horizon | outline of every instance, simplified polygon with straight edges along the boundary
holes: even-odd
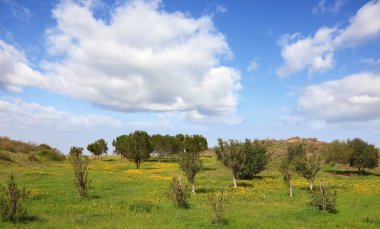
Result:
[[[199,1],[171,0],[74,0],[34,1],[0,0],[0,136],[27,142],[47,143],[65,153],[73,146],[85,147],[99,138],[105,139],[111,148],[112,138],[141,129],[151,134],[200,134],[206,137],[210,146],[214,146],[217,139],[288,139],[296,136],[330,142],[336,139],[344,140],[358,137],[380,148],[380,20],[380,1],[349,0],[287,1],[274,1],[234,2],[222,0]]]

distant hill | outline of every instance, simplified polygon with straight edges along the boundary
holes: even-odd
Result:
[[[34,161],[38,162],[45,161],[57,161],[64,160],[65,156],[61,152],[54,148],[46,144],[42,144],[38,145],[34,143],[28,142],[28,143],[11,139],[7,137],[0,137],[0,162],[15,163],[20,163],[28,161]]]

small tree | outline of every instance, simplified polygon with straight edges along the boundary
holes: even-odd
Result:
[[[74,177],[74,183],[80,196],[84,196],[87,192],[89,179],[88,181],[88,171],[89,159],[86,157],[81,156],[82,152],[79,154],[72,154],[74,155],[70,157],[71,164],[72,162]]]
[[[202,167],[202,163],[199,157],[199,153],[195,152],[184,152],[179,154],[179,158],[178,162],[180,166],[180,168],[185,174],[192,187],[192,192],[195,193],[195,178],[196,174],[200,171]]]
[[[377,150],[374,145],[368,143],[359,138],[356,138],[352,140],[347,140],[348,145],[352,148],[352,153],[349,158],[349,163],[351,167],[355,167],[358,168],[359,172],[364,172],[366,168],[369,169],[373,169],[377,167],[378,167],[378,165],[379,155]]]
[[[122,135],[116,138],[113,142],[116,152],[120,153],[131,161],[135,162],[137,170],[138,168],[139,170],[141,162],[147,160],[150,156],[150,154],[153,150],[153,148],[150,137],[145,131],[136,131],[127,135]]]
[[[168,191],[168,197],[178,206],[183,208],[187,208],[189,206],[188,201],[189,196],[190,198],[190,189],[189,184],[185,181],[183,181],[181,176],[177,176],[179,177],[173,177],[171,182],[170,183]]]
[[[308,156],[304,155],[303,157],[299,157],[297,161],[295,161],[295,169],[297,173],[309,181],[309,186],[311,192],[313,190],[314,182],[315,177],[319,171],[321,166],[321,159],[319,154],[315,152],[313,152],[311,156]]]
[[[20,220],[27,215],[26,200],[30,193],[23,188],[19,189],[14,179],[13,175],[11,175],[8,181],[7,186],[1,189],[0,198],[0,213],[2,220],[16,222]]]
[[[211,207],[213,214],[213,223],[221,223],[225,221],[224,218],[225,207],[224,204],[225,200],[224,191],[223,189],[219,189],[221,190],[217,193],[213,192],[212,193],[208,195],[208,200],[211,206]]]
[[[283,179],[283,180],[287,186],[289,190],[289,195],[292,199],[293,195],[293,187],[291,182],[292,170],[292,165],[288,158],[283,158],[280,164],[280,166],[279,171],[281,172]]]
[[[83,153],[83,149],[82,147],[78,147],[72,146],[70,149],[69,155],[72,156],[81,156]]]
[[[192,187],[192,191],[194,194],[195,190],[195,178],[196,174],[200,171],[202,167],[202,163],[200,159],[199,153],[202,151],[207,149],[207,141],[203,136],[199,135],[194,135],[192,136],[186,135],[184,139],[184,152],[179,154],[179,158],[178,162],[180,166],[180,168],[185,174],[189,182],[191,183]]]
[[[235,189],[237,186],[237,182],[238,174],[241,173],[244,167],[244,164],[246,160],[246,155],[243,148],[241,143],[239,141],[235,140],[223,141],[222,139],[218,139],[218,145],[215,150],[216,156],[217,154],[217,159],[223,163],[230,171],[233,179],[233,185]]]
[[[326,186],[320,185],[318,190],[316,190],[312,192],[312,196],[311,205],[316,207],[320,210],[322,211],[324,210],[330,212],[336,212],[336,195],[337,195],[336,191],[334,191],[328,190]]]
[[[266,166],[269,161],[269,155],[267,154],[267,150],[265,146],[257,140],[254,140],[252,143],[250,140],[246,139],[243,145],[243,149],[246,156],[246,160],[243,166],[243,167],[242,171],[238,174],[238,178],[245,179],[251,179],[257,174],[258,174],[264,170]]]

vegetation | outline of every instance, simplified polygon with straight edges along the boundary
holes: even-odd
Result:
[[[352,152],[348,160],[351,167],[353,167],[358,168],[359,172],[364,172],[365,169],[372,169],[378,167],[378,165],[379,155],[377,150],[374,145],[368,143],[359,138],[354,139],[346,141],[351,148]]]
[[[332,191],[328,189],[327,188],[326,186],[322,185],[320,185],[318,190],[312,192],[312,196],[311,205],[317,207],[319,210],[324,211],[322,210],[327,211],[331,213],[335,213],[336,211],[336,195],[337,195],[336,191]]]
[[[184,182],[182,178],[183,177],[179,176],[177,177],[173,177],[171,182],[170,183],[168,193],[168,197],[173,201],[176,206],[183,208],[187,208],[189,207],[188,200],[189,196],[190,198],[190,189],[189,185],[185,180]]]
[[[268,163],[269,161],[269,156],[266,149],[265,145],[258,140],[257,139],[252,142],[247,139],[246,139],[243,145],[243,150],[246,156],[245,157],[245,162],[242,169],[238,174],[238,178],[243,179],[251,179],[256,175],[263,171]]]
[[[0,195],[0,215],[2,220],[6,221],[17,222],[21,220],[26,216],[27,212],[26,204],[26,200],[29,194],[29,192],[24,189],[18,188],[13,175],[10,175],[7,186],[2,188]]]
[[[213,192],[208,195],[208,200],[211,206],[212,211],[213,215],[213,219],[212,222],[217,224],[220,223],[226,222],[226,219],[224,218],[225,208],[225,191],[222,189],[220,189],[219,192]]]
[[[228,219],[228,225],[221,225],[232,228],[377,228],[380,224],[377,204],[380,200],[380,168],[368,169],[364,177],[346,164],[323,164],[315,180],[315,187],[324,184],[339,193],[337,214],[329,214],[319,213],[317,208],[310,205],[314,192],[319,192],[320,188],[314,188],[313,192],[306,191],[309,182],[291,168],[291,186],[296,195],[290,200],[283,187],[283,177],[278,170],[281,164],[281,159],[288,160],[286,153],[289,145],[302,142],[303,138],[278,141],[270,140],[260,141],[272,156],[266,167],[258,179],[239,181],[239,187],[233,188],[231,184],[231,172],[215,159],[213,148],[201,153],[199,158],[204,167],[196,174],[197,192],[186,200],[190,208],[182,209],[175,207],[167,197],[169,183],[174,175],[181,172],[177,163],[171,163],[164,160],[157,162],[155,158],[149,159],[137,170],[134,163],[115,156],[104,156],[102,160],[94,160],[87,166],[91,170],[87,178],[92,180],[91,186],[84,198],[77,198],[77,190],[73,188],[71,160],[50,161],[42,166],[29,166],[36,163],[27,159],[30,154],[5,152],[9,154],[13,162],[0,161],[0,183],[6,183],[12,173],[17,175],[17,184],[28,189],[30,192],[27,209],[34,214],[15,224],[0,220],[0,228],[73,228],[77,227],[84,228],[153,228],[211,228],[209,211],[212,206],[209,200],[211,193],[221,187],[225,190],[223,196],[228,198],[228,210],[223,217],[222,223]],[[324,144],[310,140],[306,146],[306,156],[312,156],[311,144],[322,146]],[[187,184],[187,192],[190,196],[190,184]],[[183,175],[182,182],[189,183]],[[185,148],[184,141],[177,141],[183,143],[182,153]]]
[[[75,151],[70,158],[71,164],[72,162],[74,177],[74,182],[77,189],[79,195],[82,196],[86,195],[88,187],[88,171],[89,159],[86,157],[81,156],[82,152],[77,152],[82,148],[71,147]]]
[[[216,147],[215,152],[217,156],[217,159],[223,163],[229,170],[231,173],[233,180],[233,185],[235,189],[237,186],[237,182],[238,174],[242,172],[244,167],[244,164],[246,160],[246,155],[240,142],[236,140],[223,141],[222,139],[218,139],[218,147]]]
[[[326,163],[329,163],[333,165],[340,164],[345,165],[343,164],[348,164],[349,159],[351,154],[352,154],[352,149],[348,144],[346,141],[342,141],[336,140],[332,142],[325,145],[323,152],[324,158]]]
[[[293,195],[293,186],[291,182],[292,173],[293,167],[292,169],[292,164],[289,160],[289,158],[283,158],[281,161],[280,165],[279,170],[280,171],[284,182],[287,186],[289,190],[289,195],[292,199]]]
[[[97,157],[99,160],[99,156],[102,160],[102,155],[104,154],[106,155],[108,151],[108,147],[107,144],[104,139],[100,139],[92,143],[91,143],[87,146],[87,150]]]
[[[127,135],[122,135],[118,137],[113,141],[113,145],[117,153],[122,155],[128,159],[136,164],[136,168],[139,169],[141,162],[145,161],[149,158],[151,153],[153,150],[153,146],[149,135],[144,131],[136,131]]]

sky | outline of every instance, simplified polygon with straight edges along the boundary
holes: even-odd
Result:
[[[84,146],[100,138],[107,139],[109,146],[115,137],[137,130],[144,130],[151,134],[201,134],[208,138],[209,146],[215,146],[218,137],[226,139],[265,138],[287,139],[293,136],[316,138],[323,141],[359,137],[380,147],[380,1],[344,0],[235,1],[217,0],[60,0],[52,1],[28,0],[0,0],[0,135],[14,139],[52,145],[66,154],[71,146]]]

